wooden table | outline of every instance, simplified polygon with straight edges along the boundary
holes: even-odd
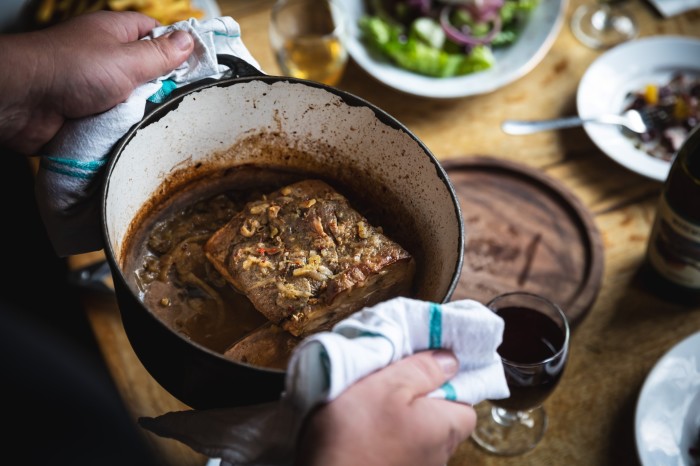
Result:
[[[661,184],[632,173],[614,162],[597,149],[581,128],[526,136],[507,136],[498,127],[504,118],[540,119],[574,114],[576,86],[587,67],[601,53],[582,46],[571,34],[567,21],[580,0],[572,0],[568,6],[565,23],[547,56],[528,75],[497,91],[486,95],[443,101],[410,97],[385,87],[351,63],[339,87],[364,98],[390,113],[416,134],[440,160],[469,155],[489,155],[519,162],[540,170],[567,186],[591,212],[604,240],[605,259],[603,285],[591,311],[573,333],[569,364],[560,385],[545,405],[551,419],[545,438],[535,450],[521,457],[503,458],[489,455],[469,441],[463,443],[448,465],[638,465],[634,440],[634,411],[640,388],[651,367],[671,346],[700,329],[700,308],[685,308],[662,301],[638,286],[636,276],[643,256]],[[143,368],[130,347],[123,330],[114,297],[86,294],[84,301],[87,314],[118,387],[134,418],[187,408],[162,389]],[[241,24],[244,42],[268,74],[279,74],[267,37],[270,0],[218,0],[223,14],[232,16]],[[628,3],[641,26],[641,35],[670,34],[700,36],[700,10],[664,20],[647,3],[636,1]],[[177,442],[144,433],[167,465],[203,465],[207,459]],[[101,252],[72,257],[71,264],[76,268],[100,257]]]

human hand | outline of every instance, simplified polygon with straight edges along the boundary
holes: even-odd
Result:
[[[4,63],[4,70],[0,78],[0,144],[24,154],[34,154],[56,134],[65,120],[84,117],[105,111],[125,100],[135,88],[172,70],[184,62],[194,49],[193,37],[181,30],[152,40],[139,40],[159,24],[153,19],[136,12],[99,12],[83,15],[49,28],[29,33],[0,36],[0,55]]]
[[[327,465],[340,466],[350,465],[377,466],[417,466],[444,465],[460,443],[468,437],[475,428],[476,414],[471,406],[441,399],[428,398],[424,396],[439,387],[458,372],[458,362],[452,353],[444,350],[417,353],[393,364],[357,382],[332,402],[321,407],[310,415],[300,436],[297,464],[307,466]]]

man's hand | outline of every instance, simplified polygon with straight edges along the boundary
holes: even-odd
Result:
[[[100,12],[83,15],[53,27],[30,33],[0,36],[0,56],[5,64],[5,70],[0,77],[0,144],[25,154],[34,154],[56,134],[66,119],[80,118],[106,111],[127,98],[135,88],[172,70],[184,62],[193,50],[193,39],[189,34],[180,31],[152,40],[139,40],[159,24],[154,20],[138,12]]]
[[[297,464],[307,466],[357,466],[443,466],[460,443],[468,437],[475,428],[476,414],[471,406],[455,402],[430,398],[425,396],[455,375],[458,369],[457,360],[451,352],[442,350],[422,352],[408,357],[361,380],[332,402],[321,407],[310,416],[301,434]]]

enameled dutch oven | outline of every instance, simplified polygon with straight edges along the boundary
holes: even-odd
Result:
[[[170,393],[190,407],[201,409],[257,403],[277,399],[283,390],[284,372],[234,362],[187,339],[165,325],[140,302],[138,290],[123,267],[134,222],[159,199],[197,179],[211,180],[246,166],[290,169],[336,181],[375,205],[381,213],[398,219],[397,241],[408,241],[417,260],[416,298],[445,303],[456,286],[461,269],[464,243],[462,219],[458,200],[444,170],[425,145],[402,124],[377,107],[349,93],[311,81],[262,75],[257,69],[234,57],[219,57],[232,71],[222,79],[203,81],[176,91],[171,99],[153,110],[116,145],[105,176],[101,202],[103,237],[125,331],[134,350],[149,373]]]

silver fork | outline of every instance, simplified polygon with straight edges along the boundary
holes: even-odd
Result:
[[[562,129],[580,126],[586,123],[592,123],[609,124],[621,126],[637,134],[643,134],[663,120],[668,116],[665,113],[656,109],[639,111],[631,109],[621,114],[606,114],[595,117],[583,118],[577,116],[553,119],[549,120],[505,120],[501,126],[502,130],[508,134],[517,135],[529,134],[541,131]]]

